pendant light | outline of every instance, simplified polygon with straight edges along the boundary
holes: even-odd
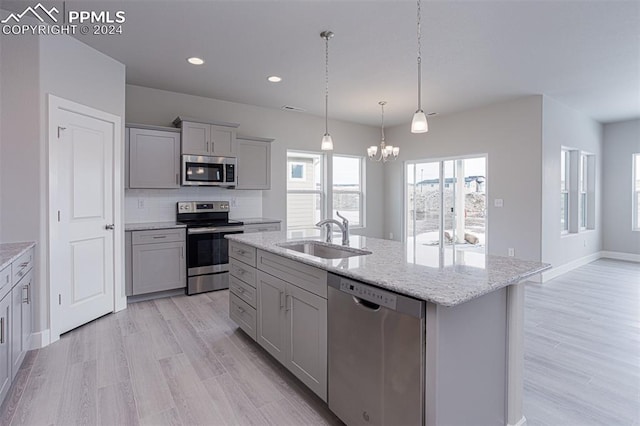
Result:
[[[374,145],[369,147],[367,150],[367,153],[370,160],[376,161],[380,161],[384,162],[397,159],[399,152],[399,147],[395,147],[391,145],[386,145],[384,130],[384,106],[386,105],[386,101],[381,101],[378,103],[381,107],[381,135],[380,150],[380,154],[378,158],[375,157],[378,152],[378,147]]]
[[[418,47],[417,54],[418,76],[418,107],[413,117],[411,125],[411,133],[424,133],[428,131],[428,125],[426,115],[422,109],[421,104],[421,0],[417,0],[417,43]]]
[[[329,88],[329,43],[329,39],[333,37],[334,33],[327,30],[320,33],[321,38],[325,40],[325,107],[325,133],[322,139],[321,146],[321,150],[325,151],[329,151],[333,150],[333,143],[332,138],[328,130],[328,110]]]

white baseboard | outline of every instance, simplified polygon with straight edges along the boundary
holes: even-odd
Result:
[[[30,340],[30,349],[39,349],[49,345],[50,343],[50,331],[51,330],[47,329],[42,331],[32,333]]]
[[[640,254],[636,254],[620,252],[606,251],[601,251],[601,257],[606,258],[627,261],[636,262],[640,262]]]
[[[517,423],[513,424],[507,424],[507,426],[525,426],[527,423],[527,421],[524,415]]]
[[[582,257],[553,268],[551,270],[547,271],[541,273],[541,278],[540,282],[544,283],[565,273],[577,268],[585,265],[601,258],[602,256],[601,252],[597,252],[590,255]]]

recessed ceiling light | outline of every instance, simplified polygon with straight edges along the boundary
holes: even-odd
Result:
[[[196,65],[200,65],[204,64],[205,61],[203,59],[196,57],[191,57],[186,60],[191,64]]]
[[[282,78],[278,76],[272,75],[274,76],[270,76],[267,78],[269,82],[277,83],[282,81]]]

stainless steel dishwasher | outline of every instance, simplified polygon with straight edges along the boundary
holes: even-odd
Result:
[[[329,273],[328,284],[328,406],[346,425],[424,425],[424,413],[425,393],[424,387],[425,345],[425,302]]]

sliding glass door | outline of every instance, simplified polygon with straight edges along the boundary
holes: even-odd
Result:
[[[405,240],[408,244],[410,256],[416,257],[433,258],[435,253],[444,254],[446,264],[455,261],[455,257],[462,251],[478,253],[484,253],[486,248],[486,156],[472,158],[457,158],[442,160],[423,160],[407,162],[405,168]]]

